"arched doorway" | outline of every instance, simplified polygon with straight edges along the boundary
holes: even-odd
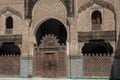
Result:
[[[66,75],[66,46],[67,32],[64,25],[59,21],[55,19],[50,19],[46,21],[40,25],[36,33],[36,38],[37,44],[35,44],[34,53],[35,73],[34,71],[35,76],[47,77],[51,78],[49,77],[65,77]]]
[[[61,44],[66,44],[67,34],[67,32],[65,26],[59,21],[55,19],[50,19],[46,21],[41,24],[38,29],[36,35],[37,44],[39,45],[41,42],[39,41],[43,39],[41,38],[46,36],[44,35],[53,34],[58,37],[56,38],[60,40],[58,42]]]
[[[19,47],[17,45],[16,46],[14,42],[7,42],[3,43],[0,49],[0,75],[2,75],[7,76],[5,75],[10,76],[19,76],[20,74],[20,56],[21,52]]]

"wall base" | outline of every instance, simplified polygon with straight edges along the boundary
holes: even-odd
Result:
[[[32,77],[33,75],[33,61],[32,57],[31,57],[27,55],[22,55],[21,57],[21,61],[20,65],[21,69],[20,70],[20,74],[22,78]]]
[[[82,63],[83,65],[82,60],[81,58],[77,56],[76,58],[76,56],[72,56],[72,57],[68,59],[67,66],[68,73],[67,76],[69,78],[74,78],[72,79],[76,78],[74,79],[81,78],[82,78],[83,72],[83,67]]]

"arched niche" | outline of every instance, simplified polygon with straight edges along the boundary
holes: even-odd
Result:
[[[67,31],[65,27],[59,20],[51,18],[52,19],[49,19],[44,22],[40,25],[39,26],[39,27],[35,35],[36,37],[36,39],[38,46],[41,42],[43,36],[44,38],[46,34],[47,35],[51,34],[52,36],[52,34],[56,36],[58,37],[56,38],[60,41],[57,41],[61,44],[66,44],[67,36]]]

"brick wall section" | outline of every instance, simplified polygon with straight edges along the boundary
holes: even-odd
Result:
[[[89,78],[109,78],[111,73],[112,63],[112,56],[108,55],[91,55],[93,56],[89,55],[85,55],[83,58],[83,76]]]

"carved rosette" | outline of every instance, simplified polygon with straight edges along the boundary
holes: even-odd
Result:
[[[42,38],[40,46],[43,47],[54,47],[52,46],[56,47],[54,46],[59,46],[61,45],[57,42],[59,41],[56,36],[50,34],[48,35],[44,35],[46,36]]]

